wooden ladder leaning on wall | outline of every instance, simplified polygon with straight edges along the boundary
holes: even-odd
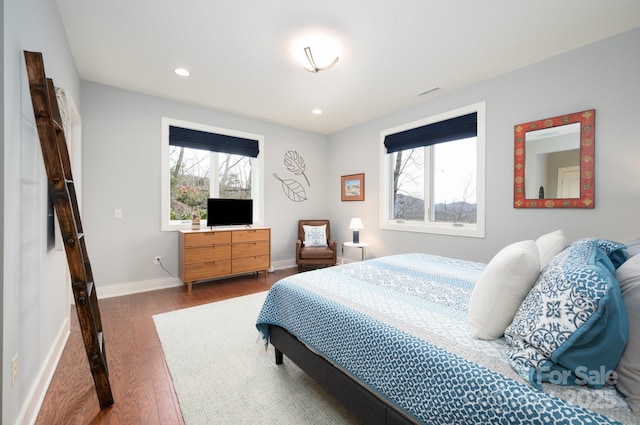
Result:
[[[34,113],[50,191],[61,232],[69,267],[76,309],[89,364],[101,410],[114,404],[110,383],[98,301],[81,222],[64,131],[52,80],[46,77],[41,52],[24,52]]]

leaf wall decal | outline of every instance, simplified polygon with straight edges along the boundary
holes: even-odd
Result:
[[[275,172],[273,176],[281,182],[283,191],[288,198],[295,202],[301,202],[306,200],[306,193],[304,188],[298,181],[291,179],[281,179]]]
[[[296,151],[287,151],[284,156],[284,163],[288,170],[293,173],[297,175],[303,175],[306,181],[308,186],[310,186],[309,180],[304,172],[306,167],[303,157]]]

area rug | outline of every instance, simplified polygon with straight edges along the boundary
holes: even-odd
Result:
[[[264,292],[153,316],[154,321],[177,396],[185,425],[214,424],[357,424],[356,420],[336,401],[286,357],[283,365],[275,365],[273,346],[266,349],[254,325],[266,294]]]

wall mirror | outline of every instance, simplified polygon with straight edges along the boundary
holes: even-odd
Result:
[[[514,126],[514,208],[594,208],[594,177],[595,109],[521,124]]]

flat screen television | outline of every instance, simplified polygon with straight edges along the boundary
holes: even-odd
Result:
[[[253,199],[247,199],[213,198],[209,198],[207,202],[207,227],[233,225],[249,225],[253,224]]]

